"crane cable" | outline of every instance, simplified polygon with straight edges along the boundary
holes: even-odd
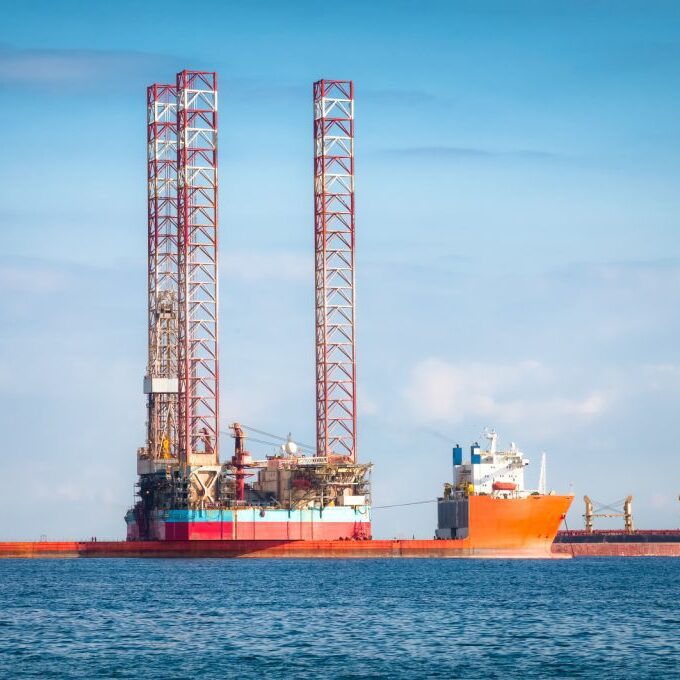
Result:
[[[263,431],[245,424],[241,425],[247,430],[249,430],[258,434],[274,438],[285,442],[288,441],[288,436],[284,437],[279,436],[274,434]],[[293,440],[296,445],[300,448],[307,449],[314,451],[315,447],[301,443],[295,440]]]
[[[626,499],[624,498],[607,505],[601,503],[595,499],[591,499],[593,506],[593,513],[599,513],[607,510],[613,512],[620,512],[624,503]]]
[[[288,441],[288,436],[284,437],[260,430],[245,424],[241,423],[241,425],[246,431],[250,431],[284,442]],[[306,449],[312,452],[315,452],[315,447],[301,443],[297,441],[293,440],[294,442],[299,448]],[[259,443],[265,443],[269,444],[271,442],[263,442],[263,441],[254,439],[246,434],[246,438],[249,440],[256,441]],[[230,432],[224,431],[220,431],[221,434],[231,434]],[[279,445],[277,442],[275,446]]]
[[[255,438],[247,437],[248,441],[257,443],[269,446],[278,447],[280,446],[280,442],[268,441]],[[232,433],[225,431],[220,431],[220,435],[229,435]]]

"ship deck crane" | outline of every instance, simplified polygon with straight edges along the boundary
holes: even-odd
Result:
[[[594,518],[609,518],[624,517],[624,531],[631,534],[634,530],[632,504],[633,496],[629,495],[624,499],[608,505],[600,504],[595,505],[588,495],[584,496],[585,508],[585,529],[586,533],[592,534],[594,530],[593,522]]]

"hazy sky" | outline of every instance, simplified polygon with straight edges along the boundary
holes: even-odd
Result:
[[[582,527],[583,494],[608,503],[632,493],[638,527],[677,527],[680,522],[680,316],[680,4],[673,2],[209,2],[51,2],[4,3],[0,25],[0,188],[0,427],[4,485],[0,500],[0,539],[124,536],[123,514],[133,499],[136,447],[143,445],[146,320],[145,85],[172,80],[182,68],[218,70],[220,79],[221,357],[223,426],[235,419],[260,429],[314,442],[312,82],[321,77],[356,81],[359,458],[374,461],[374,505],[435,499],[450,474],[451,445],[477,440],[485,426],[496,426],[503,445],[515,440],[532,460],[528,480],[536,485],[541,451],[548,452],[548,487],[576,494],[569,527]],[[376,536],[431,536],[437,523],[434,504],[374,510]]]

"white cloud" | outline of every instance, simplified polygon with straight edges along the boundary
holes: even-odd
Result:
[[[0,86],[48,86],[59,87],[70,86],[98,88],[116,86],[131,80],[134,86],[147,75],[175,63],[171,57],[143,52],[123,50],[53,49],[22,49],[2,47],[0,51]]]
[[[430,358],[419,362],[414,366],[403,394],[408,408],[416,420],[422,423],[446,422],[457,423],[467,418],[482,418],[490,424],[499,423],[519,424],[534,421],[550,421],[560,418],[575,417],[585,419],[597,417],[608,408],[608,400],[604,393],[596,390],[588,390],[577,396],[561,394],[558,379],[554,371],[535,361],[525,361],[512,364],[499,364],[476,362],[451,363],[437,358]]]

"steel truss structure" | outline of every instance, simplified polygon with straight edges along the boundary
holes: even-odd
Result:
[[[355,280],[354,263],[355,241],[354,155],[354,106],[353,85],[351,81],[321,80],[314,83],[314,199],[315,221],[316,353],[316,391],[317,455],[340,454],[356,461],[356,372],[355,349]]]
[[[178,411],[177,376],[178,372],[177,301],[178,294],[177,221],[177,102],[175,85],[155,84],[147,88],[148,225],[148,360],[145,390],[148,396],[147,453],[152,458],[175,458],[178,450],[177,415]]]
[[[219,374],[218,351],[218,250],[217,107],[217,75],[213,72],[182,71],[177,76],[178,184],[178,262],[179,284],[179,445],[181,462],[191,465],[194,454],[211,454],[216,464],[219,460]]]

